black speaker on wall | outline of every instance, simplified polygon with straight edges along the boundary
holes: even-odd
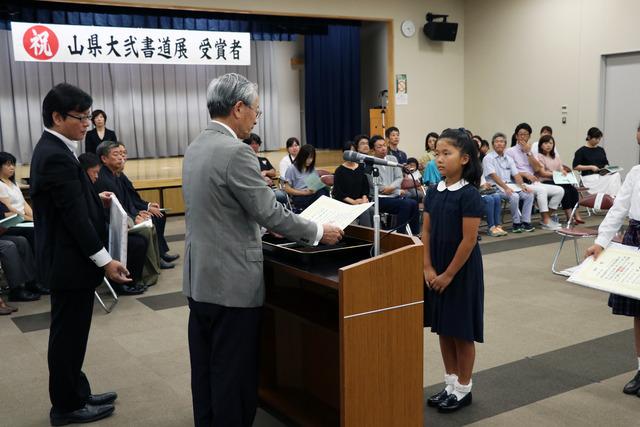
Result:
[[[455,41],[457,35],[458,23],[453,23],[447,22],[448,15],[435,15],[429,12],[426,17],[427,21],[423,28],[424,34],[430,39],[434,41]],[[442,22],[433,21],[436,19],[443,19]]]

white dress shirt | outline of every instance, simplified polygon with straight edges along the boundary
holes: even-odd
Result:
[[[624,220],[627,216],[631,219],[640,221],[640,165],[633,167],[627,175],[621,189],[618,193],[612,207],[599,227],[598,232],[598,236],[594,242],[604,248],[606,248],[622,225]]]

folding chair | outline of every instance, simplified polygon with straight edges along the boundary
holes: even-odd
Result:
[[[561,275],[567,277],[571,275],[571,269],[558,270],[557,263],[564,244],[567,238],[573,239],[576,259],[576,264],[580,264],[580,256],[577,241],[583,238],[595,238],[598,234],[597,228],[587,227],[576,227],[573,225],[575,212],[579,207],[583,207],[591,209],[607,210],[612,207],[614,200],[611,196],[602,193],[588,196],[580,199],[573,208],[570,219],[566,226],[556,230],[556,233],[561,236],[560,246],[556,252],[552,264],[551,269],[554,274]]]
[[[95,295],[99,303],[107,313],[111,313],[111,312],[116,305],[118,301],[118,296],[111,285],[110,284],[106,277],[104,277],[103,282],[110,292],[114,299],[113,299],[112,303],[108,306],[106,305],[102,299],[96,289],[95,294]]]
[[[334,184],[334,175],[332,174],[324,174],[319,176],[323,184],[325,184],[329,189],[330,197],[332,197],[332,193],[331,191]]]

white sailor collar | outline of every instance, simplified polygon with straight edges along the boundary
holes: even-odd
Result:
[[[437,186],[437,190],[440,192],[444,191],[445,189],[451,191],[456,191],[462,188],[468,184],[467,180],[462,179],[457,182],[447,187],[445,181],[445,180],[440,181]]]

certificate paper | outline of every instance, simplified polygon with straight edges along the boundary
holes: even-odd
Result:
[[[554,171],[553,174],[553,180],[555,184],[566,184],[577,185],[578,183],[576,178],[574,174],[572,173],[567,173],[565,176],[562,172],[558,171]]]
[[[640,300],[640,250],[635,247],[613,243],[605,249],[595,261],[590,257],[584,260],[576,271],[567,280],[573,283],[607,292],[613,293]]]
[[[110,217],[109,232],[109,249],[108,251],[112,258],[117,260],[126,266],[127,258],[128,226],[127,215],[120,203],[115,195],[111,195]]]
[[[326,196],[321,196],[300,214],[300,216],[311,221],[321,225],[326,224],[332,224],[342,229],[346,228],[353,221],[370,207],[374,203],[366,203],[358,205],[352,205],[344,203]]]

